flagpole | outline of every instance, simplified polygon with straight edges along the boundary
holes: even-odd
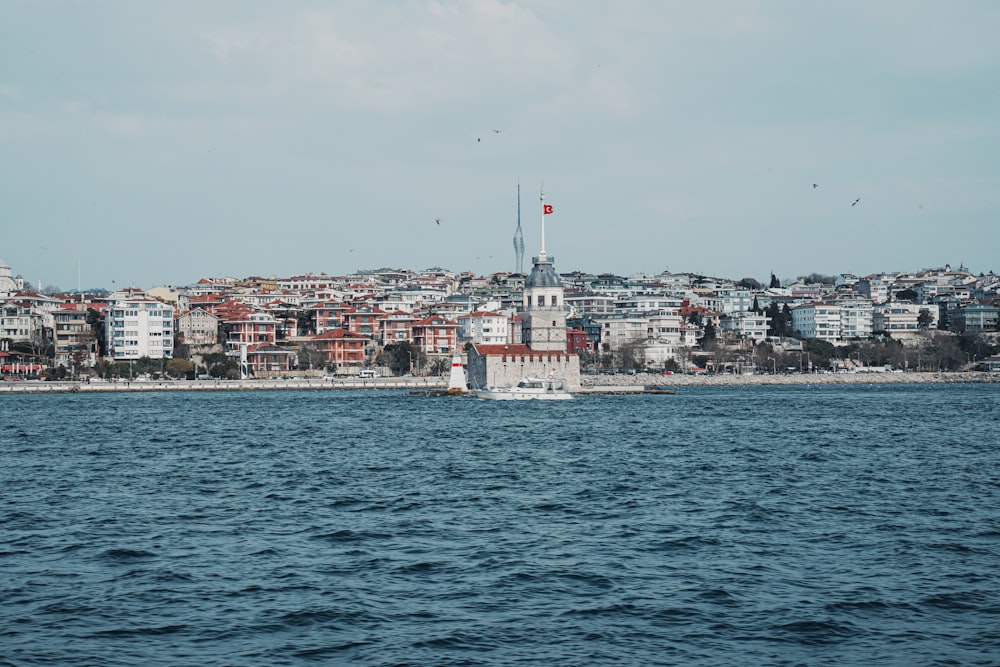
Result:
[[[545,240],[545,209],[544,186],[543,180],[540,191],[541,211],[541,249],[539,255],[539,260],[543,262],[546,261]]]

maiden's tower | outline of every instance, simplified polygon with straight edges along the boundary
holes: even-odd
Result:
[[[566,324],[568,311],[564,301],[564,288],[554,266],[555,258],[548,255],[545,248],[545,217],[554,212],[553,207],[545,203],[544,190],[541,195],[541,249],[537,256],[532,258],[533,268],[525,282],[519,315],[521,319],[521,343],[475,345],[469,351],[467,369],[471,388],[513,385],[526,376],[562,378],[568,389],[572,391],[580,389],[580,367],[578,354],[567,352],[567,331]]]

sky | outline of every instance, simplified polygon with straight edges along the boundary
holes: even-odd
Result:
[[[976,273],[1000,269],[1000,3],[993,0],[828,2],[793,0],[412,0],[264,1],[0,0],[0,259],[34,286],[78,289],[191,284],[204,277],[336,275],[383,267],[419,270],[435,267],[486,274],[517,269],[512,241],[519,213],[526,246],[525,270],[542,247],[540,190],[555,211],[545,217],[545,249],[559,272],[690,272],[735,279],[871,273],[963,266]]]

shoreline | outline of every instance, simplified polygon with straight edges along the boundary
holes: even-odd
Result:
[[[666,376],[655,374],[641,374],[634,376],[582,376],[583,387],[600,387],[612,384],[625,386],[652,385],[667,387],[716,386],[812,385],[920,384],[993,383],[1000,383],[1000,373],[971,371],[967,372],[871,372],[849,373],[807,373],[783,375],[760,374],[748,375],[725,374],[719,375],[688,375],[678,374]]]
[[[1000,383],[1000,373],[976,372],[900,372],[834,373],[812,373],[781,375],[664,375],[656,374],[582,376],[579,394],[640,393],[644,387],[670,388],[705,386],[832,385],[995,383]],[[418,391],[447,389],[448,379],[441,377],[421,378],[388,378],[366,379],[350,378],[330,380],[319,378],[230,380],[173,380],[99,381],[88,382],[68,381],[57,382],[35,381],[0,382],[0,394],[49,393],[103,393],[169,391],[253,391],[276,390],[350,390],[393,389]]]

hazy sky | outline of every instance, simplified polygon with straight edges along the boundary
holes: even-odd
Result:
[[[974,272],[1000,269],[1000,3],[993,0],[826,2],[802,0],[664,0],[212,1],[0,0],[0,258],[33,284],[88,287],[186,285],[206,276],[338,274],[383,266],[487,273],[515,269],[513,246],[519,181],[527,266],[540,248],[540,184],[555,212],[546,218],[546,248],[561,272],[696,272],[732,278],[895,271],[963,264]]]

